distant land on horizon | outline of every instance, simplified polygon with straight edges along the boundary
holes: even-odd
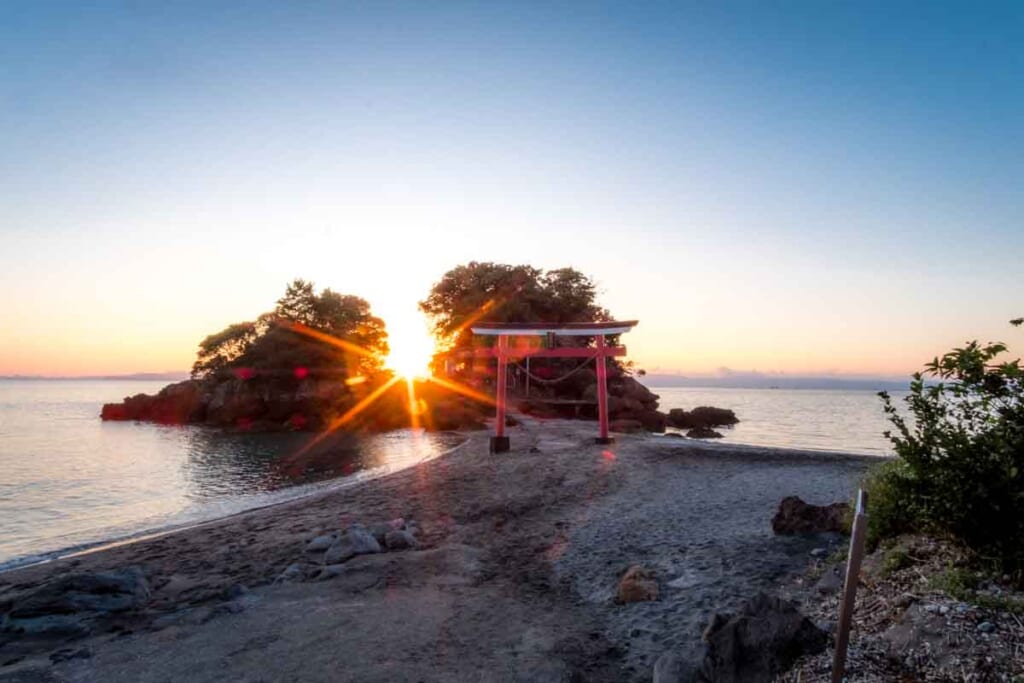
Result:
[[[64,376],[32,375],[0,375],[0,380],[29,380],[42,381],[73,380],[77,381],[96,380],[128,380],[151,381],[167,381],[172,382],[181,381],[189,378],[189,373],[181,371],[168,371],[164,372],[149,372],[122,374],[104,375]]]
[[[901,391],[909,389],[910,377],[902,380],[888,378],[825,376],[792,376],[751,373],[739,373],[716,376],[689,376],[678,374],[650,373],[639,378],[641,382],[650,387],[668,388],[672,387],[758,389],[816,389],[882,391]]]

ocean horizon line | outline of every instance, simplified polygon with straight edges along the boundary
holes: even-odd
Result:
[[[902,380],[880,377],[850,377],[819,375],[793,376],[746,374],[712,377],[665,373],[649,373],[636,378],[650,388],[717,388],[742,389],[815,390],[899,391],[908,389],[910,377]],[[0,381],[156,381],[177,382],[189,379],[189,373],[168,371],[164,372],[88,375],[0,375]]]

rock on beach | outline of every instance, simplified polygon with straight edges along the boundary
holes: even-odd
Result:
[[[846,528],[845,522],[850,510],[849,505],[843,502],[822,506],[818,506],[807,503],[797,496],[788,496],[782,500],[772,522],[773,531],[777,534],[784,535],[819,533],[843,533]]]
[[[654,572],[639,565],[633,565],[626,572],[620,580],[617,592],[617,603],[624,604],[646,601],[656,601],[659,596],[659,588]]]

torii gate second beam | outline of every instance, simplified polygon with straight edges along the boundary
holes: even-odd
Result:
[[[610,321],[606,322],[553,324],[541,323],[479,323],[471,327],[472,333],[487,336],[498,336],[497,345],[493,348],[475,350],[474,356],[497,357],[496,415],[495,434],[490,441],[491,453],[507,452],[510,448],[509,438],[505,434],[506,394],[506,373],[507,363],[510,358],[537,357],[548,358],[594,358],[596,362],[598,397],[599,435],[595,441],[600,444],[609,444],[612,440],[609,435],[606,358],[626,355],[625,346],[611,347],[606,345],[606,336],[625,333],[635,327],[638,321]],[[508,339],[513,336],[549,336],[593,336],[596,340],[596,347],[534,348],[509,348]]]

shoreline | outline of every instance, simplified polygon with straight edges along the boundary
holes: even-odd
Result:
[[[796,494],[818,504],[847,499],[874,456],[696,443],[692,440],[620,434],[612,447],[594,445],[591,422],[525,420],[510,431],[514,451],[501,457],[487,454],[486,431],[469,432],[462,444],[440,456],[383,476],[182,529],[0,573],[0,603],[15,604],[38,586],[62,577],[138,567],[151,591],[144,609],[93,621],[85,639],[23,638],[0,632],[0,660],[16,662],[0,671],[53,672],[70,680],[245,680],[301,673],[301,680],[419,680],[424,670],[444,673],[424,680],[463,679],[494,671],[496,680],[560,680],[570,674],[597,681],[650,680],[650,666],[667,649],[693,653],[709,616],[804,569],[809,551],[832,540],[774,537],[769,522],[782,496]],[[413,550],[356,556],[330,572],[304,549],[310,538],[355,523],[370,525],[398,518],[416,523],[418,544]],[[654,568],[664,589],[658,602],[618,605],[610,598],[624,568],[637,563]],[[88,658],[50,663],[49,654],[68,647],[88,649]],[[339,639],[324,650],[317,645],[336,633]],[[330,676],[343,661],[345,676]],[[404,643],[401,653],[389,648],[392,642]]]
[[[114,535],[103,539],[59,548],[55,550],[0,561],[0,577],[9,572],[102,551],[109,548],[119,547],[180,532],[204,527],[250,513],[325,495],[383,477],[387,477],[423,463],[442,457],[465,446],[468,442],[468,432],[455,432],[464,438],[461,442],[449,448],[394,469],[383,466],[333,478],[286,487],[273,492],[282,495],[279,499],[208,518],[191,521],[175,522],[162,526],[148,527],[137,531]]]
[[[191,521],[173,522],[124,533],[115,532],[112,536],[30,555],[15,557],[8,560],[0,560],[0,576],[10,571],[83,555],[212,524],[248,513],[323,495],[382,477],[387,477],[424,462],[442,457],[468,444],[471,435],[480,433],[480,430],[455,430],[452,434],[458,434],[463,439],[459,444],[400,468],[366,476],[374,470],[367,470],[348,475],[287,487],[274,492],[282,495],[281,499],[237,510],[223,515]],[[770,455],[773,451],[779,457],[805,456],[809,457],[822,456],[830,458],[865,459],[870,462],[887,460],[894,456],[805,448],[782,447],[725,441],[667,437],[663,434],[634,435],[649,439],[654,443],[682,444],[689,449],[723,453],[738,451],[757,456]],[[293,491],[296,495],[284,495]]]
[[[683,438],[668,437],[667,441],[674,443],[684,443],[697,450],[704,449],[712,452],[716,450],[727,451],[741,451],[753,454],[761,452],[777,452],[784,455],[813,457],[818,455],[832,458],[863,459],[872,462],[879,462],[895,458],[893,454],[878,454],[837,450],[821,449],[810,447],[797,447],[766,445],[727,441],[723,439],[696,439],[685,437],[684,430],[669,428],[674,433],[678,434]],[[659,439],[665,439],[665,434],[650,434],[648,438]]]

